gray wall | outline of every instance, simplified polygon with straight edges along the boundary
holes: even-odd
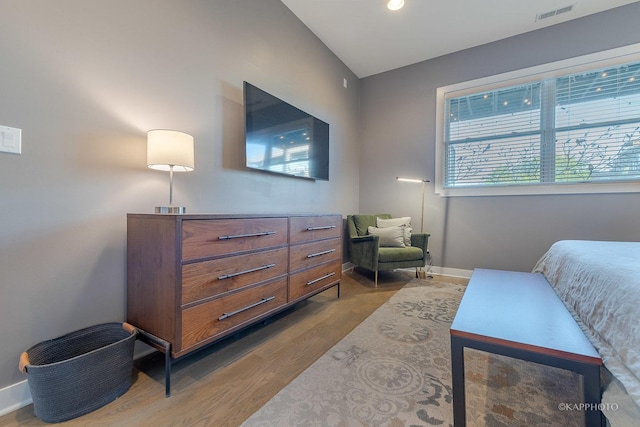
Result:
[[[192,212],[383,212],[420,217],[420,187],[395,182],[397,175],[434,176],[435,91],[436,87],[640,41],[635,18],[640,12],[638,4],[367,78],[360,82],[279,0],[59,0],[55,2],[6,0],[0,15],[0,124],[23,129],[23,155],[0,154],[0,326],[0,388],[25,379],[17,370],[18,354],[35,343],[95,323],[124,320],[125,294],[126,212],[152,212],[153,206],[167,204],[168,175],[145,168],[145,133],[151,128],[172,128],[192,134],[196,142],[196,171],[175,176],[174,200]],[[430,184],[427,194],[426,229],[433,234],[431,246],[436,265],[453,268],[485,267],[528,270],[549,245],[560,238],[640,240],[634,214],[640,210],[638,194],[611,195],[457,198],[439,198]],[[253,83],[331,123],[331,182],[315,182],[250,172],[243,167],[242,80]],[[350,88],[341,87],[345,76]]]
[[[168,204],[168,174],[146,168],[146,130],[167,127],[192,134],[195,139],[196,171],[175,175],[174,202],[185,205],[190,213],[317,212],[353,212],[358,210],[358,79],[278,0],[86,0],[28,1],[4,0],[0,17],[0,124],[23,129],[22,156],[0,153],[0,332],[0,388],[27,379],[17,371],[18,356],[31,345],[92,324],[125,320],[126,213],[153,212],[153,206]],[[331,123],[331,180],[315,182],[248,171],[244,168],[242,86],[244,79]],[[349,89],[342,88],[343,77],[349,80]]]
[[[640,14],[640,2],[628,6],[441,57],[377,75],[361,80],[361,132],[362,156],[360,174],[360,211],[370,213],[387,212],[397,215],[409,215],[420,221],[420,185],[396,182],[395,176],[425,177],[433,181],[428,185],[426,197],[425,230],[431,233],[430,247],[436,266],[469,270],[475,267],[530,271],[538,259],[554,241],[563,239],[640,240],[640,226],[637,218],[640,211],[640,196],[636,193],[624,194],[482,197],[440,197],[434,193],[435,161],[435,123],[436,91],[438,87],[640,42],[637,19]]]

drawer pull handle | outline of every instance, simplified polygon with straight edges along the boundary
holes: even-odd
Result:
[[[306,231],[312,231],[319,230],[332,229],[337,227],[334,225],[328,225],[330,226],[326,226],[308,227],[307,226]]]
[[[274,263],[265,265],[239,272],[227,274],[218,277],[218,280],[222,280],[227,279],[241,275],[266,269],[274,267],[277,264]]]
[[[311,285],[316,283],[320,281],[335,275],[335,271],[330,273],[323,276],[313,280],[306,283],[306,285]]]
[[[272,297],[263,298],[259,301],[255,303],[240,309],[234,311],[229,313],[224,313],[217,319],[220,321],[231,317],[238,314],[255,307],[270,301],[274,299],[276,297],[274,296],[270,296]]]
[[[307,258],[311,258],[327,254],[332,253],[336,251],[336,249],[331,249],[329,250],[322,251],[320,252],[314,253],[307,255]]]
[[[262,232],[245,234],[233,235],[229,235],[219,236],[218,239],[221,240],[227,240],[239,238],[252,237],[257,237],[262,236],[273,235],[277,233],[274,231],[265,231],[267,232]]]

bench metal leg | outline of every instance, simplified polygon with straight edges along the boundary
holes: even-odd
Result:
[[[462,340],[455,336],[451,336],[451,360],[453,405],[454,427],[464,427],[466,424],[465,388],[464,363],[464,346]]]
[[[600,427],[605,425],[604,417],[599,409],[601,401],[600,378],[600,365],[586,363],[531,351],[520,348],[515,348],[487,342],[451,335],[451,354],[454,421],[454,427],[464,427],[466,423],[464,371],[464,348],[471,348],[491,353],[572,371],[582,375],[584,401],[575,403],[584,403],[585,411],[585,427]]]
[[[585,407],[585,426],[606,426],[605,418],[599,408],[601,401],[600,378],[600,367],[595,365],[583,365],[582,370],[583,388]]]

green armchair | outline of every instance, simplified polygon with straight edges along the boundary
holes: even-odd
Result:
[[[393,218],[388,214],[379,214],[377,215],[347,215],[348,240],[347,244],[350,262],[357,266],[365,268],[374,272],[374,283],[377,288],[378,271],[390,270],[401,268],[424,267],[427,259],[427,250],[429,234],[425,233],[411,233],[411,246],[401,247],[380,247],[380,236],[368,234],[368,226],[377,227],[377,218],[388,219]]]

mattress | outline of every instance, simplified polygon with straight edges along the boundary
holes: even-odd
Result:
[[[640,415],[640,242],[621,242],[564,240],[554,243],[532,270],[543,274],[567,307],[601,356],[605,366],[615,378],[605,383],[607,387],[603,395],[603,401],[615,414],[608,414],[606,406],[603,411],[608,419],[612,415],[621,416],[623,411]],[[621,391],[625,392],[630,399],[623,401]],[[632,401],[635,407],[629,408]]]

